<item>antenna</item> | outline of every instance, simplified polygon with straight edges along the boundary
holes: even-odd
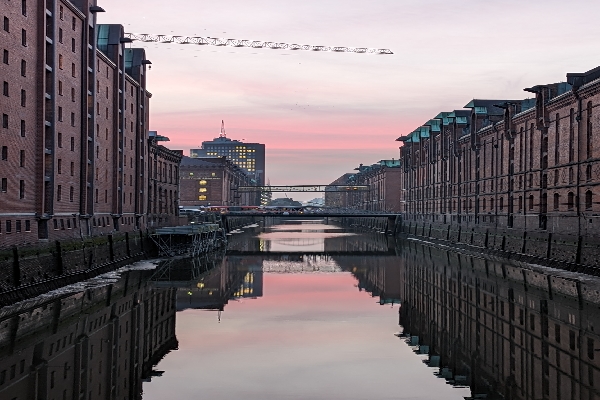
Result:
[[[225,126],[224,125],[224,120],[222,120],[221,130],[220,133],[220,137],[222,138],[226,138]]]

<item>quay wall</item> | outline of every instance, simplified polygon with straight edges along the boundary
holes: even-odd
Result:
[[[410,221],[402,224],[399,230],[402,236],[423,238],[440,244],[449,245],[455,248],[466,250],[471,253],[483,253],[495,255],[510,260],[538,264],[571,271],[575,271],[600,276],[600,268],[598,264],[600,257],[600,240],[596,238],[553,233],[549,232],[530,232],[508,229],[496,229],[487,227],[467,226],[459,226],[447,224],[425,223]]]
[[[0,251],[0,306],[6,305],[50,291],[66,285],[81,281],[149,257],[156,253],[152,243],[141,232],[137,234],[126,233],[118,235],[110,235],[76,241],[61,241],[49,242],[44,246],[36,245],[28,247],[15,247]]]

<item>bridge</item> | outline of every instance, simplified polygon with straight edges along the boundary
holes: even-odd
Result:
[[[257,192],[366,192],[370,191],[370,186],[366,185],[298,185],[290,186],[286,185],[282,186],[272,186],[268,185],[266,186],[239,186],[233,189],[234,190],[240,193]]]
[[[358,212],[354,213],[346,212],[324,211],[320,212],[290,212],[286,214],[280,211],[231,211],[222,215],[225,217],[247,216],[254,217],[283,217],[287,219],[292,218],[330,218],[334,217],[345,218],[372,218],[376,217],[383,218],[390,218],[394,219],[401,216],[401,214],[393,213],[369,212]]]

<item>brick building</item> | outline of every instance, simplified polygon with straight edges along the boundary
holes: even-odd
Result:
[[[406,200],[405,219],[407,223],[432,225],[443,230],[449,225],[472,229],[479,228],[507,232],[538,232],[548,240],[547,234],[569,235],[573,238],[596,236],[600,231],[600,210],[597,199],[600,181],[599,140],[600,113],[596,110],[600,102],[600,67],[584,73],[567,74],[567,82],[538,85],[524,90],[534,94],[535,98],[523,100],[472,100],[463,109],[440,113],[412,132],[397,139],[404,143],[401,149],[401,158],[404,172],[401,186],[405,191]]]
[[[0,247],[46,240],[77,238],[140,229],[146,227],[148,128],[149,99],[151,95],[146,89],[146,68],[149,63],[143,49],[126,49],[123,27],[119,25],[100,25],[96,23],[96,13],[105,11],[93,0],[47,0],[35,2],[5,2],[2,9],[3,26],[0,30],[1,76],[3,92],[0,98],[1,125],[0,130]]]
[[[338,207],[374,211],[379,211],[402,212],[403,207],[401,187],[403,171],[399,160],[382,160],[377,163],[367,166],[361,165],[355,169],[359,172],[352,174],[346,174],[332,182],[330,185],[367,185],[371,189],[367,192],[325,192],[325,205],[328,207]]]
[[[213,206],[230,206],[253,205],[256,197],[251,193],[236,193],[235,188],[239,186],[249,186],[254,184],[253,180],[239,167],[225,157],[193,158],[183,156],[180,168],[180,205],[184,207]]]
[[[163,136],[158,135],[155,131],[151,131],[148,141],[149,154],[148,175],[148,182],[147,223],[148,227],[169,226],[175,226],[179,224],[178,218],[179,214],[179,185],[180,179],[179,168],[183,155],[183,151],[171,150],[157,143],[161,141],[168,141],[169,139]]]

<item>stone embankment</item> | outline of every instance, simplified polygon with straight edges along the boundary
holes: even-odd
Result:
[[[15,247],[8,249],[0,250],[0,307],[17,301],[36,296],[69,284],[75,283],[121,267],[152,256],[155,250],[153,246],[141,232],[103,236],[75,241],[58,241],[44,245]]]
[[[341,224],[355,228],[373,230],[399,235],[403,237],[411,237],[424,239],[433,244],[444,246],[449,246],[461,252],[473,255],[485,254],[499,260],[503,260],[521,264],[537,264],[570,271],[580,272],[592,275],[600,276],[600,268],[597,263],[600,258],[600,239],[590,237],[563,235],[554,233],[534,232],[522,232],[517,230],[481,228],[477,227],[426,223],[402,222],[398,219],[394,220],[390,217],[356,217],[339,219]]]

